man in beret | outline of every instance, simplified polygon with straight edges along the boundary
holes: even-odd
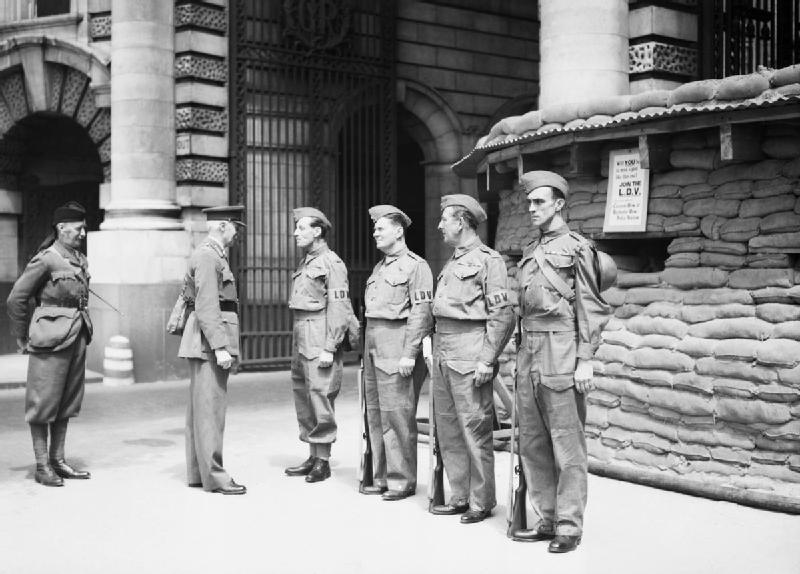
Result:
[[[326,480],[331,474],[329,462],[332,443],[336,440],[337,430],[334,408],[334,403],[341,386],[343,353],[341,345],[347,332],[349,318],[352,313],[346,267],[338,255],[328,248],[326,239],[332,224],[320,210],[310,207],[301,207],[292,210],[296,224],[294,234],[297,246],[302,250],[304,256],[293,276],[291,295],[288,304],[293,311],[293,354],[291,373],[300,440],[309,444],[309,457],[298,465],[286,468],[285,473],[290,476],[305,476],[305,481],[311,483]]]
[[[206,215],[207,239],[192,253],[184,283],[184,296],[192,305],[182,335],[178,356],[188,359],[190,371],[190,398],[187,409],[185,435],[186,443],[187,480],[190,487],[202,487],[205,491],[230,495],[246,494],[246,487],[236,483],[223,466],[223,437],[225,424],[227,385],[229,373],[239,357],[238,297],[234,276],[230,268],[226,250],[233,243],[239,228],[243,226],[243,206],[223,206],[204,209]]]
[[[479,522],[488,517],[496,503],[492,436],[493,426],[493,390],[491,382],[497,372],[497,359],[511,337],[514,327],[513,302],[508,291],[508,278],[505,263],[499,254],[482,243],[477,234],[477,225],[486,220],[486,214],[478,202],[470,196],[458,194],[443,196],[441,217],[438,227],[446,244],[455,250],[439,276],[433,307],[435,323],[433,369],[432,377],[436,422],[442,457],[451,488],[451,497],[448,504],[434,506],[430,511],[435,514],[462,514],[460,521],[465,524]]]
[[[369,214],[374,223],[374,237],[377,247],[384,255],[367,281],[365,295],[366,326],[364,356],[364,371],[367,414],[373,459],[373,486],[362,487],[363,494],[382,494],[382,499],[393,502],[415,494],[417,475],[417,436],[416,413],[419,386],[424,378],[425,366],[420,352],[423,338],[430,332],[432,325],[431,309],[433,288],[432,272],[426,261],[408,249],[404,233],[412,221],[402,210],[390,205],[378,205],[369,209]]]
[[[600,335],[612,309],[599,296],[595,249],[587,239],[569,230],[561,215],[569,189],[566,180],[557,174],[547,171],[532,171],[522,174],[521,185],[527,196],[531,221],[540,234],[525,249],[520,264],[519,302],[523,335],[517,358],[516,392],[518,396],[520,456],[525,474],[528,478],[528,491],[533,508],[539,520],[533,528],[512,532],[513,540],[530,542],[549,540],[549,552],[562,553],[574,550],[581,541],[584,511],[586,503],[588,463],[584,427],[586,412],[586,394],[593,386],[591,360],[600,342]]]
[[[72,201],[54,210],[53,232],[30,261],[13,287],[7,301],[7,307],[12,333],[16,337],[20,352],[29,352],[25,407],[25,419],[30,426],[36,463],[35,481],[46,486],[63,486],[63,479],[89,479],[91,473],[73,468],[65,460],[65,440],[69,419],[79,414],[84,393],[86,348],[92,338],[92,325],[87,308],[89,283],[88,262],[80,249],[86,236],[85,209],[76,202]],[[32,299],[36,305],[29,314],[29,303]],[[48,424],[50,433],[50,443],[48,451]]]

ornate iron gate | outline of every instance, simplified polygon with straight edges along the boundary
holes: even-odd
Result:
[[[800,55],[800,0],[714,0],[701,2],[703,25],[703,77],[721,77],[756,72],[758,65],[775,68],[785,67],[797,62]]]
[[[303,205],[316,206],[329,215],[334,227],[329,243],[348,265],[351,292],[356,308],[360,305],[366,279],[377,258],[367,210],[368,206],[394,201],[396,121],[394,64],[395,28],[395,0],[233,0],[231,7],[231,92],[232,200],[246,205],[248,228],[233,257],[239,280],[241,306],[242,364],[246,369],[287,365],[291,355],[291,314],[286,306],[293,272],[301,255],[294,244],[292,208]]]

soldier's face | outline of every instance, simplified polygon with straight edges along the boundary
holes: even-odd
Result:
[[[463,227],[463,223],[460,218],[455,216],[453,206],[443,209],[438,227],[446,244],[452,246],[457,245]]]
[[[86,224],[84,220],[80,222],[71,222],[59,223],[57,227],[59,234],[59,239],[61,242],[69,247],[76,249],[80,247],[86,236]]]
[[[376,247],[383,252],[390,252],[396,244],[399,239],[402,235],[402,227],[397,225],[387,218],[379,218],[374,225],[374,229],[373,236],[376,242]]]
[[[314,240],[320,235],[321,231],[320,227],[314,227],[310,225],[312,219],[309,217],[302,217],[297,221],[294,233],[297,246],[302,249],[306,249],[313,244]]]
[[[551,187],[539,187],[530,192],[527,197],[529,202],[529,213],[532,224],[535,228],[546,226],[553,218],[564,206],[564,199],[555,197]]]
[[[237,235],[238,230],[237,225],[231,222],[223,222],[220,229],[224,246],[227,247],[231,245],[234,241]]]

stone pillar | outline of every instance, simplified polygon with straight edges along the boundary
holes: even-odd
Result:
[[[101,206],[106,212],[99,231],[88,234],[88,254],[94,291],[119,309],[122,316],[94,297],[89,300],[95,327],[95,338],[89,350],[89,368],[101,370],[104,346],[112,336],[123,335],[131,341],[134,358],[134,375],[137,382],[168,379],[185,375],[185,361],[176,358],[179,338],[165,333],[165,324],[180,289],[191,247],[191,237],[180,218],[176,189],[175,67],[174,2],[163,0],[112,0],[111,55],[111,176],[101,193]]]
[[[111,133],[111,178],[110,203],[105,206],[106,214],[102,229],[181,229],[180,211],[176,201],[175,178],[175,117],[174,2],[161,0],[112,0]]]
[[[581,101],[591,98],[627,94],[629,89],[628,82],[628,0],[569,0],[540,0],[540,108],[560,103]]]

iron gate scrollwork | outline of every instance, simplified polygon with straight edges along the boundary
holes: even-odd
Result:
[[[395,41],[395,0],[233,0],[231,7],[231,200],[246,205],[248,226],[238,249],[231,254],[239,280],[241,307],[241,362],[246,369],[287,365],[291,356],[291,314],[287,307],[292,275],[301,254],[294,246],[292,208],[312,204],[327,213],[334,227],[329,243],[348,265],[351,295],[357,308],[362,299],[365,282],[377,258],[366,208],[394,200],[396,130],[394,57]]]

